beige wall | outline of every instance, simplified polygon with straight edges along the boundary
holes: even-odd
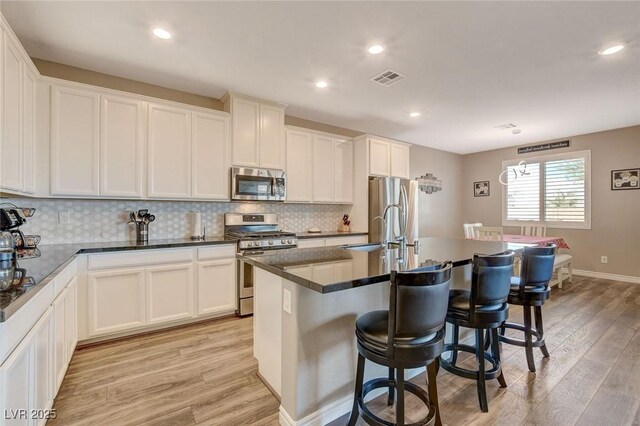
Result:
[[[571,253],[574,257],[574,267],[578,269],[615,274],[640,277],[640,190],[610,191],[610,170],[627,168],[640,167],[640,126],[626,128],[572,137],[569,148],[534,154],[528,156],[583,150],[591,150],[592,194],[592,226],[590,230],[548,229],[548,235],[558,235],[563,236],[571,248]],[[463,184],[462,221],[467,222],[480,222],[488,226],[500,226],[502,218],[502,189],[497,177],[501,174],[502,161],[513,159],[526,159],[528,155],[519,155],[514,147],[467,155],[463,156]],[[473,181],[490,180],[491,195],[487,197],[473,197]],[[608,264],[601,264],[599,258],[604,255],[608,257]],[[520,232],[515,228],[505,228],[505,232]]]
[[[419,195],[419,236],[463,238],[462,221],[462,212],[460,208],[462,204],[462,184],[463,156],[456,154],[420,146],[412,146],[410,168],[412,179],[430,172],[443,182],[443,191],[431,194],[427,194],[421,191]]]
[[[114,76],[76,67],[35,58],[31,58],[41,74],[46,76],[132,93],[153,97],[216,110],[223,110],[223,103],[218,99],[180,91]],[[285,116],[285,124],[303,127],[309,129],[342,135],[348,137],[354,137],[364,133],[364,132],[347,129],[291,116]]]

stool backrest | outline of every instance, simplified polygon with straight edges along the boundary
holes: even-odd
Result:
[[[546,229],[547,229],[546,225],[542,225],[535,223],[525,223],[521,225],[521,235],[526,236],[539,236],[543,237],[546,236]]]
[[[494,307],[498,309],[506,302],[510,289],[511,279],[513,268],[514,252],[509,250],[502,253],[494,255],[474,255],[473,262],[472,283],[470,301],[470,315],[473,316],[477,310],[485,310]]]
[[[488,227],[483,226],[479,227],[474,227],[475,237],[476,240],[495,241],[503,242],[503,237],[504,233],[502,227]]]
[[[410,272],[392,273],[390,299],[389,320],[389,332],[390,340],[397,338],[421,338],[440,331],[444,327],[447,311],[452,265],[449,261],[443,264],[421,268]]]
[[[556,248],[555,244],[550,244],[544,247],[525,247],[523,252],[520,278],[520,288],[523,292],[525,287],[546,287],[552,278]]]

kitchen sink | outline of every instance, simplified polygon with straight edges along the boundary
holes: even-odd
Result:
[[[384,245],[379,243],[367,243],[369,244],[364,244],[348,245],[342,246],[343,249],[355,251],[369,252],[373,251],[382,250],[386,249]]]

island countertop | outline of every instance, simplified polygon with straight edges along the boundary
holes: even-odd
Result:
[[[398,261],[399,250],[385,248],[381,245],[375,246],[366,245],[279,250],[257,254],[246,253],[237,255],[238,259],[247,263],[300,285],[320,293],[329,293],[390,281],[390,271],[409,271],[420,267],[441,263],[448,260],[453,262],[454,267],[471,263],[474,254],[497,254],[509,249],[519,251],[527,245],[509,243],[430,237],[419,239],[419,251],[409,246],[406,255],[402,262]],[[315,273],[318,268],[333,268],[334,274]]]

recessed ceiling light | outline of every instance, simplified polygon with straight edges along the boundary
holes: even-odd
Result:
[[[626,47],[622,44],[617,44],[619,45],[614,45],[597,52],[601,55],[609,55],[617,53],[624,49]]]
[[[316,87],[320,88],[324,88],[328,87],[328,83],[325,81],[318,81],[315,83]]]
[[[412,118],[415,118],[420,116],[422,114],[419,112],[412,112],[408,115]]]
[[[165,40],[170,39],[172,36],[170,32],[162,28],[154,28],[153,30],[153,34],[157,37]]]
[[[383,46],[378,44],[374,44],[368,48],[368,52],[373,55],[376,55],[381,53],[384,51],[384,47]]]

